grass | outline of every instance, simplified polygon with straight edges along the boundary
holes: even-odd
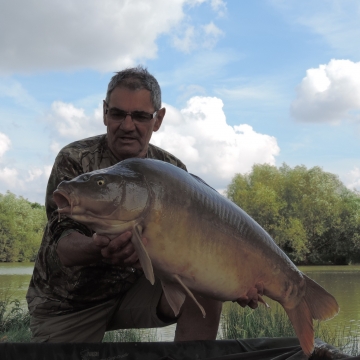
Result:
[[[157,342],[157,334],[156,329],[125,329],[123,330],[117,330],[106,332],[102,342]]]
[[[224,304],[221,325],[222,339],[231,339],[267,337],[291,337],[295,336],[293,328],[284,310],[279,304],[275,303],[270,309],[262,306],[255,310],[248,308],[241,308],[238,304],[229,302]],[[330,345],[334,346],[344,353],[355,356],[360,354],[360,329],[355,327],[347,326],[332,328],[325,322],[314,322],[315,338],[318,338]]]
[[[8,297],[4,297],[0,302],[0,342],[29,342],[31,337],[30,328],[29,330],[30,321],[30,317],[29,313],[22,308],[19,300],[14,300],[10,301]]]
[[[254,311],[249,308],[242,309],[238,304],[228,302],[223,306],[223,311],[221,325],[221,339],[237,339],[267,337],[291,337],[295,336],[293,328],[284,310],[276,303],[269,309],[261,306]],[[0,342],[30,342],[31,335],[29,327],[30,321],[30,317],[28,311],[23,309],[19,300],[12,300],[3,294],[0,300]],[[325,323],[321,323],[315,322],[315,337],[320,339],[326,343],[334,346],[344,353],[354,356],[360,355],[360,327],[346,325],[334,328],[329,326]],[[125,330],[118,330],[107,332],[104,337],[103,342],[153,342],[158,341],[156,329],[129,329]]]
[[[0,342],[30,342],[31,338],[30,323],[30,317],[29,312],[22,307],[19,300],[10,300],[10,296],[6,294],[1,294],[0,305]],[[153,342],[157,341],[156,329],[145,331],[142,329],[127,329],[123,330],[118,330],[106,332],[104,337],[103,342]]]

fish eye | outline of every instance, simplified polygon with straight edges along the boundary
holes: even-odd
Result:
[[[98,185],[101,186],[105,184],[105,180],[103,179],[98,179],[97,182]]]

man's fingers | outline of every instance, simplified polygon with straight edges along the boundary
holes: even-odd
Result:
[[[138,256],[135,251],[131,256],[128,257],[123,260],[124,265],[127,266],[136,267],[134,266],[139,260]]]
[[[107,236],[101,235],[96,234],[98,233],[94,233],[92,237],[93,240],[95,245],[101,248],[103,248],[109,245],[110,241],[110,240]]]
[[[130,243],[132,234],[131,231],[127,231],[123,233],[112,239],[110,243],[109,242],[108,251],[111,252],[117,252],[126,246]]]
[[[134,267],[138,269],[141,269],[138,256],[133,245],[131,241],[132,234],[130,230],[115,237],[109,242],[108,246],[102,247],[101,252],[102,256],[106,259],[106,262],[123,267]],[[146,238],[142,238],[143,243],[146,247],[148,241]]]

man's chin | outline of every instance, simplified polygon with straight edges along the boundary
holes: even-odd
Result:
[[[141,155],[142,151],[141,150],[138,146],[131,146],[131,144],[122,144],[120,148],[121,149],[115,149],[115,156],[119,159],[124,160],[128,158],[140,157],[144,157],[142,156]]]

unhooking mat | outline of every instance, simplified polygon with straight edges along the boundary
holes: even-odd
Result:
[[[205,341],[173,342],[94,343],[0,343],[0,360],[6,360],[133,360],[240,360],[244,359],[259,360],[303,360],[307,359],[301,349],[297,338],[260,338],[256,339],[227,340]],[[310,360],[327,359],[356,359],[360,360],[360,356],[352,357],[341,352],[337,349],[317,339],[314,352]]]

